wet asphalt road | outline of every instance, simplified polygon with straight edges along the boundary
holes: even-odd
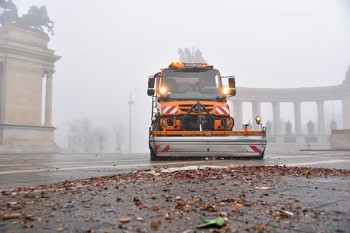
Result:
[[[78,179],[109,175],[136,171],[140,169],[169,167],[190,166],[238,166],[242,165],[253,166],[257,165],[262,166],[284,165],[292,167],[315,167],[345,169],[350,169],[350,152],[314,151],[302,151],[304,152],[284,153],[266,153],[265,160],[256,160],[242,159],[238,160],[226,159],[200,159],[188,160],[190,159],[176,161],[172,160],[166,161],[150,162],[148,154],[87,154],[83,155],[73,154],[11,155],[0,155],[0,190],[24,186],[28,186],[53,183],[73,179]]]

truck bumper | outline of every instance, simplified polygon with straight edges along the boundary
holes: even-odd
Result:
[[[150,135],[149,144],[151,150],[156,156],[163,157],[177,157],[175,156],[184,157],[254,157],[263,156],[266,146],[266,138],[262,135],[243,135],[239,136],[235,135],[215,136],[170,136],[166,137],[162,136]]]

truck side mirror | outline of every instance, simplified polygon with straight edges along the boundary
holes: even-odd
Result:
[[[236,94],[236,88],[235,81],[235,77],[231,76],[232,77],[226,77],[228,78],[228,82],[229,90],[227,96],[235,96]]]
[[[150,78],[149,76],[148,83],[148,87],[149,89],[152,88],[154,89],[155,82],[155,78],[151,76]]]
[[[235,83],[235,78],[234,77],[230,77],[229,79],[228,77],[228,82],[230,90],[232,88],[236,88]]]
[[[148,88],[147,92],[148,96],[153,96],[155,93],[155,88],[154,90],[155,82],[155,78],[152,76],[150,76],[148,80]]]
[[[153,96],[155,94],[155,90],[153,89],[148,89],[147,92],[148,96]]]

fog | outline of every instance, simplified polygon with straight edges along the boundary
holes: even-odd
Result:
[[[132,134],[133,152],[144,152],[148,150],[147,141],[151,110],[151,99],[146,95],[147,78],[178,59],[178,48],[199,48],[208,62],[220,70],[222,75],[234,75],[238,86],[249,87],[276,88],[326,86],[339,84],[343,81],[350,62],[350,1],[346,0],[223,0],[209,1],[181,0],[177,1],[155,0],[141,1],[129,0],[125,1],[113,0],[14,0],[20,14],[26,13],[30,5],[47,6],[49,16],[55,23],[54,34],[48,46],[62,57],[56,64],[56,71],[54,75],[53,114],[53,125],[58,128],[55,133],[55,141],[63,148],[67,147],[68,123],[81,118],[88,118],[94,126],[103,128],[111,133],[115,126],[121,125],[124,138],[121,151],[128,152],[129,98],[130,92],[136,89],[132,94],[134,104],[132,108]],[[333,107],[333,114],[340,118],[339,103],[326,103],[326,109]],[[272,113],[268,106],[262,105],[262,118],[271,119]],[[303,119],[317,119],[316,106],[312,112],[303,113]],[[287,121],[289,107],[280,116]],[[249,111],[244,114],[245,119],[250,117]],[[309,105],[304,105],[303,110],[307,109]],[[326,120],[331,118],[328,113]]]

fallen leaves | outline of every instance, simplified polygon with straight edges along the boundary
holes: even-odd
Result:
[[[119,221],[119,222],[123,223],[127,223],[131,221],[131,219],[126,217],[123,217],[118,219]]]
[[[55,230],[58,232],[62,232],[66,230],[66,228],[62,227],[60,227]]]
[[[272,189],[274,187],[268,186],[258,186],[256,187],[255,188],[255,189],[266,190]]]
[[[197,225],[197,228],[210,227],[212,226],[221,228],[221,227],[225,225],[225,222],[223,218],[219,217],[218,217],[214,219],[204,219],[202,224]]]
[[[4,219],[2,220],[8,220],[12,219],[21,218],[23,215],[21,213],[15,212],[17,213],[12,213],[4,214],[2,218]]]
[[[295,216],[293,215],[295,214],[289,211],[284,210],[280,210],[279,212],[278,210],[277,216],[282,217],[286,217],[287,218]]]
[[[153,220],[152,220],[150,223],[150,227],[154,229],[158,229],[159,225],[160,227],[161,221]]]
[[[163,172],[158,169],[147,172],[140,170],[136,173],[124,174],[80,180],[67,180],[61,183],[55,184],[1,191],[0,197],[0,219],[4,220],[0,227],[8,227],[19,232],[24,229],[40,232],[66,232],[75,231],[68,225],[64,225],[65,221],[80,221],[79,227],[86,225],[87,232],[112,232],[122,228],[124,232],[149,232],[153,230],[161,232],[193,232],[196,226],[209,227],[204,231],[215,232],[264,231],[269,232],[271,228],[270,222],[277,226],[289,229],[297,224],[316,224],[329,215],[308,208],[306,213],[301,201],[286,193],[279,193],[282,187],[293,192],[294,188],[287,183],[281,183],[282,177],[294,177],[350,176],[350,172],[346,170],[303,168],[291,168],[283,166],[255,167],[242,166],[238,167],[215,168],[211,167],[192,170],[178,170]],[[316,200],[319,190],[312,188],[309,195]],[[46,223],[57,219],[57,224],[50,228],[44,229]],[[224,225],[220,226],[215,225],[219,222],[218,216],[224,221]],[[113,223],[110,229],[104,229],[108,224]],[[308,218],[301,218],[307,214]]]

